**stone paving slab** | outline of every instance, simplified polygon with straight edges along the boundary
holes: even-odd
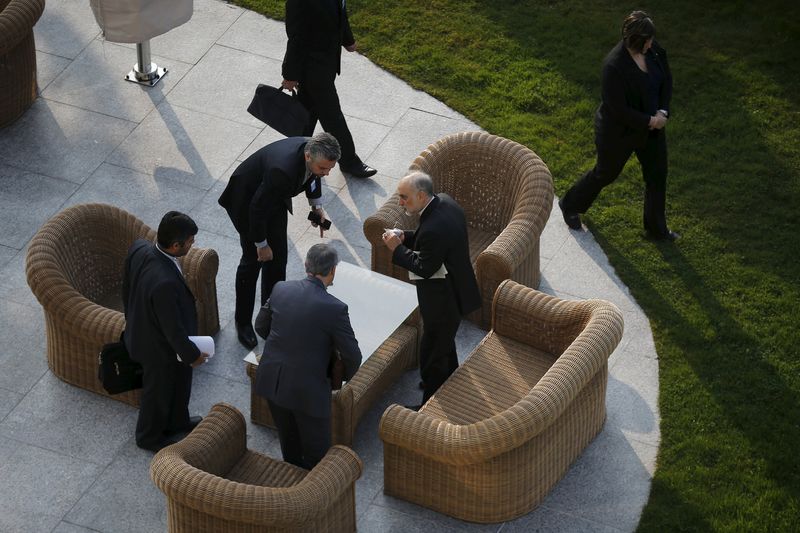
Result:
[[[44,12],[34,28],[35,37],[37,50],[70,59],[75,59],[87,45],[101,33],[94,19],[89,2],[82,0],[47,0]]]
[[[9,413],[17,406],[24,396],[21,394],[4,388],[0,388],[0,422],[2,422]]]
[[[280,454],[276,432],[250,423],[249,383],[242,360],[247,351],[238,342],[233,324],[234,274],[241,253],[237,235],[217,200],[234,168],[257,149],[282,137],[245,112],[257,83],[278,84],[285,45],[284,24],[216,0],[196,0],[192,21],[152,41],[152,54],[171,71],[153,90],[121,82],[135,60],[133,45],[105,42],[85,0],[51,0],[35,29],[41,98],[15,124],[0,131],[0,306],[0,344],[13,348],[0,353],[0,530],[75,533],[90,531],[164,531],[166,522],[165,500],[149,479],[147,468],[152,455],[133,444],[136,409],[63,383],[47,371],[43,313],[25,280],[25,257],[30,236],[49,216],[66,206],[89,201],[110,202],[129,210],[154,227],[166,209],[187,211],[199,223],[198,245],[216,249],[221,260],[217,283],[221,326],[216,359],[196,372],[190,411],[204,415],[218,400],[233,404],[248,418],[248,446],[277,458]],[[387,405],[419,403],[418,372],[409,370],[363,415],[352,446],[364,462],[364,474],[356,485],[357,518],[360,531],[634,531],[649,493],[660,437],[658,406],[658,363],[649,322],[589,232],[568,230],[555,203],[541,242],[542,290],[564,298],[606,298],[621,308],[625,321],[624,338],[610,359],[606,425],[540,507],[525,516],[504,524],[468,524],[383,494],[383,446],[377,435],[380,418]],[[321,238],[305,219],[309,204],[302,195],[293,201],[295,214],[289,217],[289,279],[303,276],[302,257],[317,242],[331,242],[345,261],[369,267],[371,251],[362,231],[363,220],[382,205],[417,154],[445,134],[479,128],[454,110],[375,66],[364,55],[343,53],[343,72],[336,85],[360,156],[380,173],[371,181],[346,177],[336,167],[324,181],[323,200],[335,227]],[[462,361],[486,333],[465,321],[456,336],[459,357]],[[103,509],[109,493],[131,504],[116,510]]]
[[[27,394],[47,371],[44,331],[44,319],[40,310],[25,306],[6,299],[0,299],[0,346],[6,347],[0,353],[0,387],[21,394]]]
[[[0,531],[17,532],[39,532],[52,530],[72,507],[84,491],[93,484],[102,471],[103,467],[94,463],[66,457],[51,451],[0,436],[0,527]]]
[[[70,59],[42,52],[37,50],[36,54],[37,70],[37,81],[39,93],[45,90],[48,85],[71,63]]]
[[[136,58],[135,53],[132,49],[114,43],[94,39],[42,93],[46,99],[72,105],[81,108],[138,123],[153,109],[190,69],[192,64],[169,60],[169,75],[152,88],[125,81],[124,77],[126,73],[120,65],[133,64]],[[166,62],[161,56],[153,55],[151,60],[160,65]]]
[[[214,45],[192,69],[171,93],[167,98],[171,103],[211,115],[262,129],[265,125],[246,111],[259,82],[274,85],[280,82],[280,61],[218,45]]]
[[[0,225],[3,229],[0,239],[0,244],[12,248],[19,249],[27,243],[43,223],[56,213],[65,200],[79,187],[75,184],[64,180],[55,179],[31,172],[25,171],[0,163],[0,205],[5,206],[0,212]]]
[[[213,186],[215,180],[225,172],[236,158],[256,136],[260,129],[231,121],[212,117],[208,114],[175,105],[168,99],[157,106],[108,158],[107,162],[158,177],[166,177],[205,190]]]
[[[36,100],[26,113],[12,125],[0,130],[0,162],[55,178],[60,178],[81,184],[129,134],[137,124],[131,122],[41,98]]]
[[[43,322],[41,307],[27,284],[25,268],[25,261],[27,253],[27,245],[13,255],[0,270],[0,301],[19,304],[28,307],[32,315]],[[4,324],[4,315],[0,312],[0,325],[9,326],[13,321]],[[7,316],[12,319],[14,315],[6,310]]]
[[[203,190],[163,177],[150,175],[104,162],[65,203],[64,207],[85,203],[102,203],[113,204],[134,214],[152,228],[156,229],[165,212],[172,210],[187,212],[197,205],[205,194]]]
[[[0,432],[7,438],[37,446],[64,455],[100,465],[107,465],[114,459],[121,445],[130,438],[129,429],[135,425],[137,411],[128,405],[70,385],[47,372],[0,425]]]
[[[246,10],[216,43],[242,51],[247,52],[282,61],[286,48],[286,36],[284,24],[267,18],[260,14]],[[274,86],[282,80],[278,79],[275,83],[269,83]]]
[[[409,166],[422,150],[437,140],[446,135],[463,131],[478,131],[478,127],[472,123],[446,117],[415,109],[410,108],[399,120],[375,151],[365,160],[369,165],[378,169],[382,173],[399,179],[406,174]]]

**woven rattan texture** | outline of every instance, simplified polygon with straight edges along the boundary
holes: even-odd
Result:
[[[420,170],[432,175],[436,192],[444,192],[453,197],[464,209],[469,229],[470,247],[483,302],[482,309],[468,318],[488,330],[491,317],[491,303],[499,283],[509,278],[530,287],[538,287],[540,279],[539,264],[539,240],[552,208],[553,184],[549,169],[532,150],[513,141],[483,132],[463,132],[447,136],[432,144],[413,161],[409,170]],[[364,233],[372,248],[372,270],[406,281],[408,272],[392,264],[391,255],[381,239],[384,228],[398,227],[410,230],[418,225],[418,218],[406,216],[395,193],[376,213],[364,221]]]
[[[98,354],[104,344],[117,341],[125,325],[121,297],[124,262],[129,246],[138,238],[155,239],[156,233],[133,215],[114,206],[103,204],[82,204],[64,209],[43,225],[30,242],[26,260],[27,282],[45,311],[48,365],[55,375],[68,383],[105,395],[97,376]],[[215,279],[218,267],[218,256],[214,250],[195,248],[181,260],[184,275],[196,298],[200,334],[212,335],[219,329]],[[138,405],[139,390],[110,397],[135,405]]]
[[[352,450],[343,446],[333,446],[320,463],[310,472],[246,448],[246,426],[242,414],[229,404],[215,404],[211,411],[190,435],[178,443],[163,449],[153,459],[150,469],[151,477],[158,488],[166,494],[169,531],[175,533],[331,532],[355,532],[355,482],[361,475],[363,463]]]
[[[369,409],[377,398],[395,382],[406,370],[416,367],[418,339],[416,326],[401,325],[358,370],[351,380],[343,385],[342,389],[332,394],[332,443],[351,445],[355,430],[361,418]],[[255,365],[246,362],[246,371],[251,381],[251,419],[254,423],[274,428],[274,423],[266,400],[252,391],[257,369]]]
[[[507,279],[498,289],[493,306],[492,330],[466,360],[418,413],[394,404],[385,411],[380,424],[380,436],[384,443],[384,480],[386,493],[464,520],[491,523],[511,520],[534,509],[601,429],[605,419],[605,396],[608,372],[606,362],[623,335],[622,315],[613,304],[600,300],[568,301],[555,298]]]
[[[33,102],[37,96],[36,59],[33,27],[44,10],[45,0],[0,0],[0,128],[13,123]]]

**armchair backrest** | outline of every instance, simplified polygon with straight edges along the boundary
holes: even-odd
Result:
[[[492,305],[492,328],[495,333],[537,348],[557,356],[561,355],[585,328],[592,315],[593,307],[590,301],[575,301],[561,300],[526,287],[510,280],[506,280],[498,287]]]
[[[121,290],[124,271],[124,262],[128,248],[136,238],[155,239],[155,232],[133,215],[114,206],[103,204],[82,204],[65,209],[47,222],[32,240],[29,257],[40,264],[49,263],[50,268],[41,276],[39,286],[60,285],[62,290],[70,287],[89,300],[102,306],[121,311]]]
[[[409,169],[427,172],[434,179],[435,192],[445,192],[454,198],[464,210],[469,226],[498,235],[505,228],[522,202],[536,201],[537,196],[546,204],[544,212],[549,214],[552,200],[552,178],[547,167],[533,151],[522,145],[508,139],[482,132],[461,132],[444,137],[432,144],[415,159]]]

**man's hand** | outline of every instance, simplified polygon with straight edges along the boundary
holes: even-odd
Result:
[[[354,44],[345,47],[345,49],[349,52],[355,52],[357,49],[357,43],[352,43]]]
[[[390,251],[394,252],[395,249],[402,244],[402,240],[393,232],[386,232],[382,235],[382,239],[384,243]]]
[[[209,358],[208,354],[204,352],[202,352],[198,358],[191,364],[191,367],[195,368],[207,362]]]
[[[314,210],[320,217],[320,221],[323,222],[326,220],[331,220],[327,216],[327,214],[322,207],[318,208],[314,208]],[[324,237],[324,232],[325,230],[322,225],[312,222],[312,227],[319,227],[320,233],[320,238]]]
[[[660,129],[664,128],[667,122],[667,118],[661,113],[656,113],[656,115],[651,116],[649,124],[649,129],[653,130],[654,129]]]
[[[290,91],[296,89],[298,85],[298,81],[286,80],[285,78],[282,82],[282,87],[285,89]]]
[[[273,260],[273,252],[269,246],[264,246],[266,247],[257,248],[257,260],[260,262],[267,262]]]

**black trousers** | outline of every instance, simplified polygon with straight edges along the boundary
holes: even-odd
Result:
[[[191,391],[193,369],[189,366],[178,362],[175,354],[165,355],[166,359],[170,357],[174,360],[155,363],[143,363],[143,386],[135,435],[137,445],[144,447],[152,447],[158,445],[168,433],[175,433],[189,424],[189,413],[188,408]]]
[[[282,454],[285,461],[300,467],[310,470],[320,462],[332,445],[331,432],[331,417],[314,417],[279,406],[273,402],[268,400],[269,407],[278,431]]]
[[[271,216],[268,224],[267,241],[273,253],[272,261],[262,262],[258,261],[256,246],[248,237],[240,234],[240,243],[242,254],[236,274],[235,286],[236,290],[236,298],[235,319],[238,324],[251,324],[255,303],[256,284],[260,273],[261,277],[261,306],[268,299],[275,284],[286,279],[286,267],[288,259],[288,248],[287,235],[288,213],[284,205],[280,204],[271,209]]]
[[[458,367],[458,360],[455,339],[461,319],[451,281],[446,279],[419,281],[417,285],[418,297],[423,324],[423,332],[420,347],[420,372],[424,387],[422,404],[424,404],[441,386]]]
[[[618,142],[609,142],[596,137],[597,159],[595,167],[587,172],[579,181],[572,186],[562,199],[562,206],[565,211],[584,213],[588,210],[603,188],[615,181],[623,169],[631,154],[635,152],[641,165],[645,187],[643,215],[643,225],[648,234],[657,237],[665,236],[668,231],[665,214],[665,201],[667,174],[668,170],[666,136],[664,130],[657,130],[649,133],[645,146],[638,149],[622,145]]]
[[[312,136],[318,120],[324,131],[333,135],[339,143],[342,151],[340,162],[341,167],[348,168],[362,163],[355,152],[353,139],[343,114],[335,84],[335,72],[333,75],[307,76],[300,81],[298,96],[309,112],[309,120],[303,133],[306,136]]]

